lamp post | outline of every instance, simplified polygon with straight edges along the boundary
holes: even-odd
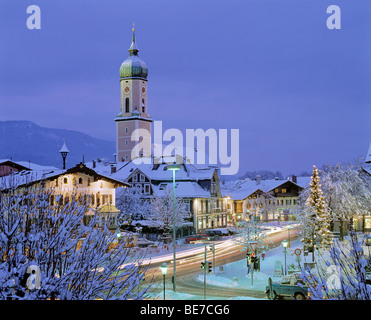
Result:
[[[181,165],[177,164],[167,165],[167,170],[169,170],[173,171],[173,289],[175,293],[176,291],[176,243],[175,245],[176,239],[176,235],[175,216],[175,175],[176,171],[180,170]]]
[[[65,162],[67,155],[69,152],[69,151],[66,146],[65,141],[62,147],[59,152],[60,152],[63,159],[63,170],[67,169],[66,168]]]
[[[165,301],[165,278],[167,271],[168,268],[166,263],[163,263],[161,267],[160,268],[163,275],[163,298]]]
[[[285,256],[285,275],[287,275],[286,260],[287,250],[288,242],[287,240],[283,240],[282,244],[284,248],[284,251],[283,252]]]

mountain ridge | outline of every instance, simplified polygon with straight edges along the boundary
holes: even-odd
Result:
[[[6,121],[0,121],[0,136],[3,137],[0,141],[0,159],[11,159],[15,161],[30,161],[37,164],[54,166],[62,168],[62,158],[59,152],[65,141],[67,147],[70,151],[66,159],[66,167],[72,167],[83,160],[88,161],[99,158],[108,161],[114,161],[115,145],[114,141],[105,140],[92,137],[82,132],[73,130],[42,127],[31,121],[23,120],[10,120]]]

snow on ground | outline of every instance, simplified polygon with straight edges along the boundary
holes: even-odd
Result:
[[[168,300],[202,300],[204,299],[203,295],[194,295],[185,293],[175,292],[166,286],[165,299]],[[242,296],[235,297],[227,299],[222,297],[215,297],[206,295],[206,300],[261,300],[252,297]],[[156,300],[163,300],[163,292],[154,293],[152,292],[146,296],[147,299]],[[162,290],[162,285],[161,288]]]
[[[284,272],[284,260],[283,247],[279,246],[266,252],[266,256],[264,260],[261,260],[261,268],[260,272],[254,270],[253,277],[253,285],[251,282],[251,273],[247,275],[246,259],[230,263],[223,266],[223,272],[217,266],[215,275],[209,273],[206,277],[206,284],[223,287],[255,290],[258,291],[264,291],[268,283],[268,278],[271,277],[273,282],[278,281],[283,277],[281,276],[274,276],[274,268],[276,261],[280,261],[282,264]],[[194,295],[176,292],[176,294],[167,284],[166,289],[166,300],[203,300],[203,296]],[[300,239],[291,242],[291,248],[287,248],[286,263],[287,266],[292,263],[296,264],[294,250],[297,248],[303,248]],[[148,298],[156,300],[163,300],[163,292],[158,293],[151,293]],[[244,296],[230,298],[234,300],[261,300],[252,297]],[[195,280],[199,281],[203,283],[205,274],[201,273],[195,276]],[[225,300],[225,298],[208,296],[207,295],[206,300]],[[162,284],[158,284],[159,288],[162,288]],[[302,259],[301,264],[305,261]]]
[[[260,272],[256,271],[253,272],[253,279],[251,279],[251,272],[247,274],[247,259],[242,260],[230,263],[224,266],[221,272],[219,267],[217,267],[214,274],[208,274],[206,277],[206,284],[222,286],[233,288],[242,288],[260,291],[264,291],[268,283],[268,278],[271,277],[273,282],[278,281],[283,277],[281,276],[275,276],[274,273],[276,261],[280,261],[284,270],[285,266],[283,248],[284,247],[280,246],[266,252],[266,256],[264,260],[261,259]],[[286,266],[293,264],[297,265],[295,258],[294,250],[298,248],[302,249],[302,244],[299,238],[298,240],[291,242],[291,248],[287,248],[286,262]],[[195,279],[204,282],[204,275],[202,274],[197,275]],[[304,263],[303,258],[301,254],[302,259],[301,263]]]
[[[282,245],[266,252],[265,259],[261,259],[260,272],[254,271],[252,280],[251,273],[247,274],[247,259],[245,259],[227,264],[221,268],[218,266],[215,271],[215,274],[207,274],[206,279],[206,284],[224,287],[246,289],[260,291],[264,291],[268,283],[268,278],[271,277],[274,283],[280,281],[283,275],[279,276],[275,276],[275,265],[277,261],[281,261],[283,273],[285,266],[285,258]],[[166,286],[166,299],[173,300],[202,300],[204,296],[190,295],[172,291],[170,287]],[[287,249],[286,260],[286,267],[293,263],[297,266],[296,257],[294,250],[298,248],[302,250],[302,242],[298,239],[291,242],[291,247]],[[192,248],[203,247],[204,243],[189,245],[180,244],[177,252]],[[156,250],[157,252],[152,251],[151,258],[172,252],[170,247],[170,250]],[[163,299],[163,292],[157,294],[151,292],[150,299]],[[252,297],[242,296],[244,297],[235,297],[230,299],[237,300],[260,300]],[[281,223],[280,225],[276,224],[270,225],[278,228],[272,232],[282,231],[286,226]],[[201,273],[195,276],[195,280],[199,281],[203,283],[205,274]],[[302,251],[301,258],[301,266],[305,262],[310,262],[311,257],[304,257],[308,260],[304,259]],[[207,300],[226,300],[220,297],[211,297],[207,296]]]

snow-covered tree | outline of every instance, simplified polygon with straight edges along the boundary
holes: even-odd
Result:
[[[302,270],[301,277],[308,287],[311,299],[318,300],[328,299],[331,300],[371,300],[371,288],[366,282],[366,272],[370,273],[371,269],[371,264],[369,248],[364,245],[364,239],[359,238],[355,232],[350,232],[349,240],[345,242],[335,241],[329,250],[324,251],[317,259],[316,269]]]
[[[267,193],[257,191],[256,193],[255,193],[250,197],[246,200],[248,209],[247,216],[251,216],[253,215],[259,219],[263,219],[264,214],[267,220],[269,214],[274,214],[274,213],[276,209],[275,202],[276,198],[271,195]]]
[[[343,239],[344,233],[344,222],[350,222],[351,227],[353,219],[362,217],[371,213],[371,186],[369,181],[363,175],[359,165],[345,165],[341,163],[334,166],[325,166],[321,174],[322,188],[332,219],[340,221],[340,239]]]
[[[173,197],[173,193],[172,188],[166,188],[164,191],[164,196],[154,196],[151,200],[149,206],[148,212],[149,212],[147,219],[153,222],[154,225],[163,230],[165,234],[169,234],[173,227],[174,221]],[[176,197],[175,200],[175,226],[180,227],[189,218],[184,201],[180,198]]]
[[[264,230],[264,225],[261,219],[256,214],[251,214],[248,220],[241,223],[237,229],[238,231],[237,236],[232,239],[237,245],[241,246],[243,251],[250,254],[252,254],[250,244],[252,242],[256,243],[255,252],[252,252],[257,255],[265,252],[268,248],[267,236]]]
[[[116,206],[121,212],[120,217],[124,220],[129,221],[130,219],[135,220],[141,220],[145,218],[148,212],[148,200],[143,198],[143,195],[140,189],[135,187],[125,188],[126,187],[121,187],[116,189]]]
[[[71,195],[71,199],[66,205],[50,205],[54,190],[47,190],[34,186],[18,189],[9,185],[0,187],[0,299],[29,299],[33,300],[48,299],[86,300],[91,299],[142,299],[147,289],[138,290],[138,285],[143,277],[146,270],[146,266],[141,266],[141,258],[132,251],[124,239],[113,251],[111,247],[115,239],[105,225],[101,226],[97,214],[88,222],[83,223],[85,213],[91,209],[86,197],[75,194]],[[41,282],[37,286],[37,276]],[[36,273],[31,273],[32,268]]]
[[[333,235],[330,230],[330,225],[331,219],[327,205],[321,187],[319,174],[316,166],[313,166],[313,171],[308,192],[306,193],[308,196],[305,202],[304,237],[303,241],[305,246],[311,249],[318,247],[326,247],[331,245]]]

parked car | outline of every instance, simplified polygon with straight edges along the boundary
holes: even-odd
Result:
[[[230,227],[225,229],[229,230],[228,231],[229,235],[233,235],[238,234],[238,230],[237,229],[233,227]]]
[[[212,230],[220,232],[222,236],[229,236],[230,234],[229,230],[226,228],[216,228],[218,229],[214,229]]]
[[[272,284],[273,294],[273,299],[276,299],[286,297],[293,297],[297,300],[302,300],[308,298],[308,287],[305,286],[301,278],[297,274],[293,274],[288,276],[284,276],[280,282]],[[270,299],[270,288],[268,285],[265,292],[267,295],[268,299]],[[301,286],[297,284],[303,285]]]
[[[185,242],[190,243],[200,241],[209,241],[210,239],[210,237],[206,234],[195,234],[197,235],[192,235],[186,238],[185,241]]]
[[[222,232],[219,230],[207,229],[209,230],[205,230],[205,234],[207,234],[210,238],[210,240],[218,240],[221,235],[222,237]]]

